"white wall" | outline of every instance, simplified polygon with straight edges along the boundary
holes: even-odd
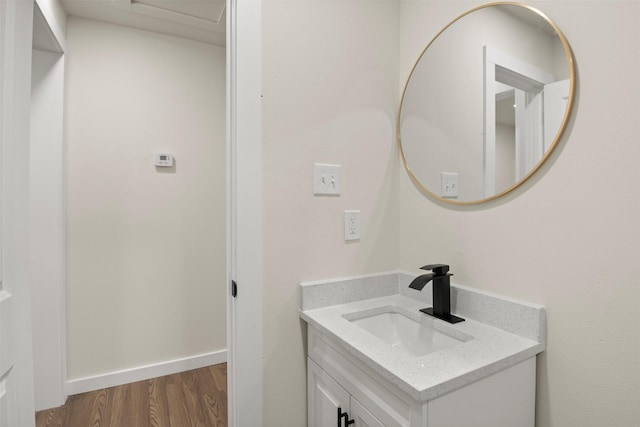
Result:
[[[68,141],[68,374],[70,380],[226,350],[225,216],[225,52],[223,48],[178,38],[71,17],[67,26],[68,57],[66,126]],[[174,153],[176,164],[171,170],[157,169],[152,164],[153,153],[161,151]]]
[[[405,1],[398,6],[392,2],[319,2],[265,1],[263,18],[264,150],[264,254],[265,426],[296,426],[305,425],[305,335],[297,314],[299,281],[400,268],[414,270],[428,262],[448,262],[453,268],[455,282],[546,305],[548,312],[548,349],[538,360],[537,426],[632,426],[639,418],[640,373],[638,337],[640,326],[637,307],[640,302],[640,225],[640,176],[637,161],[640,156],[637,94],[639,90],[640,54],[637,21],[640,17],[640,3],[619,1],[531,2],[558,23],[574,49],[578,70],[578,89],[573,120],[555,152],[534,178],[506,197],[483,205],[466,207],[443,205],[422,195],[399,166],[392,136],[398,95],[417,56],[432,37],[452,19],[481,2]],[[341,198],[314,198],[311,193],[311,163],[315,161],[342,163],[345,189]],[[341,240],[341,211],[346,208],[363,210],[364,238],[360,243],[346,244]],[[388,86],[397,71],[392,67],[400,67],[395,89]]]
[[[397,202],[395,189],[398,163],[395,148],[395,124],[397,92],[396,63],[392,61],[397,45],[397,3],[384,1],[378,2],[272,1],[263,2],[263,154],[264,233],[263,237],[264,329],[264,426],[300,427],[306,424],[305,324],[298,317],[298,286],[301,281],[389,270],[396,267]],[[342,195],[338,197],[313,197],[311,165],[315,162],[342,164]],[[362,240],[346,244],[343,238],[343,211],[347,209],[360,209],[362,213]]]
[[[503,125],[496,123],[496,145],[495,149],[496,159],[496,180],[495,187],[497,192],[503,191],[512,185],[516,182],[515,159],[515,126]]]
[[[400,172],[400,268],[415,270],[426,262],[443,262],[451,264],[455,282],[546,305],[548,319],[548,349],[538,358],[537,427],[596,426],[626,427],[637,425],[640,415],[640,350],[638,338],[640,334],[640,196],[640,146],[637,142],[640,131],[638,96],[640,89],[640,33],[637,23],[640,18],[640,3],[623,1],[580,1],[564,2],[532,1],[531,5],[538,7],[557,23],[573,47],[578,69],[577,96],[572,120],[556,151],[534,178],[505,198],[475,207],[453,207],[429,200],[417,190],[404,172]],[[404,80],[423,45],[450,20],[480,2],[423,1],[402,3],[401,33],[400,80]]]

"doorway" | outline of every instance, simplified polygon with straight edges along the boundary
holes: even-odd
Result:
[[[72,394],[206,366],[226,361],[226,215],[225,48],[164,34],[71,16],[67,24],[67,41],[70,54],[67,65],[66,115],[67,137],[67,197],[68,393]]]
[[[261,323],[261,187],[260,176],[261,155],[260,146],[260,6],[231,0],[228,4],[228,37],[231,41],[227,50],[227,111],[227,188],[226,205],[229,213],[226,227],[228,231],[227,244],[228,262],[225,286],[235,277],[239,290],[238,298],[231,299],[230,295],[226,295],[228,326],[229,393],[230,409],[229,425],[261,426],[262,410],[262,354],[261,327],[255,327]],[[110,379],[120,381],[132,372],[125,369]],[[86,378],[92,384],[101,381],[100,375]],[[147,374],[158,366],[147,365]],[[239,402],[243,402],[241,412]],[[178,168],[182,163],[175,163]]]

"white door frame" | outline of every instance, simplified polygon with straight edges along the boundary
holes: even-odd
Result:
[[[258,427],[262,426],[262,259],[261,138],[261,0],[228,0],[227,36],[228,40],[227,59],[228,155],[228,221],[228,259],[227,278],[238,282],[238,298],[228,295],[229,399],[229,426]],[[3,89],[1,145],[4,188],[2,195],[2,300],[12,300],[10,309],[1,312],[4,327],[0,340],[0,364],[10,363],[10,374],[0,378],[0,427],[18,425],[27,426],[34,425],[33,368],[29,276],[29,137],[33,1],[5,0],[2,18],[6,9],[15,14],[15,27],[5,34],[9,39],[7,45],[16,49],[5,56],[0,83]]]
[[[544,152],[546,153],[554,143],[567,113],[567,108],[571,91],[571,86],[570,79],[565,79],[545,85],[544,94],[545,92],[544,101]]]
[[[496,137],[495,122],[496,82],[498,75],[503,76],[498,81],[523,90],[522,84],[526,87],[529,83],[534,86],[542,86],[553,81],[553,76],[544,70],[522,61],[491,46],[485,45],[483,49],[484,71],[484,82],[483,86],[484,100],[483,116],[484,122],[483,137],[483,197],[490,197],[495,195],[496,167]]]
[[[227,307],[228,388],[228,426],[233,427],[262,427],[263,399],[262,291],[262,228],[261,69],[261,0],[227,0],[227,177],[228,181],[227,202],[227,263],[228,300]],[[231,295],[231,281],[237,282],[237,298]]]
[[[33,1],[3,0],[0,6],[0,46],[0,158],[0,175],[2,183],[0,187],[1,246],[0,327],[0,427],[20,426],[27,427],[34,425],[33,366],[30,295],[29,244],[30,239],[29,222],[29,145],[32,31],[33,15]]]
[[[30,201],[31,265],[33,354],[34,360],[35,411],[61,406],[66,400],[66,273],[66,195],[63,122],[66,41],[53,14],[45,7],[40,7],[41,0],[36,0],[34,10],[32,75],[31,114],[30,151]]]

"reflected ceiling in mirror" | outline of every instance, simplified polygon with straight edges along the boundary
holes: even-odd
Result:
[[[545,161],[557,144],[566,126],[573,104],[575,81],[574,62],[569,44],[557,26],[537,9],[519,4],[502,2],[484,5],[470,10],[450,23],[429,43],[416,62],[403,92],[398,121],[398,139],[403,161],[409,174],[417,185],[429,196],[454,204],[474,204],[494,199],[507,193],[526,181]]]

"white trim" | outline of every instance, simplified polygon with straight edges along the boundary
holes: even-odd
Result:
[[[34,1],[6,0],[0,3],[0,73],[0,197],[2,201],[0,220],[2,231],[2,289],[13,296],[3,301],[0,310],[0,378],[6,379],[6,391],[0,411],[0,426],[34,426],[33,352],[31,324],[30,238],[29,219],[30,214],[29,197],[30,106],[32,31]]]
[[[36,0],[36,4],[47,24],[49,28],[46,30],[49,30],[55,44],[56,42],[59,48],[56,52],[65,54],[67,50],[66,39],[64,33],[60,27],[52,11],[47,7],[42,5],[43,1],[41,0]]]
[[[485,45],[483,51],[484,59],[484,82],[483,89],[484,97],[483,120],[484,125],[483,136],[483,176],[482,185],[483,197],[490,197],[495,194],[495,115],[495,95],[496,91],[495,84],[495,64],[490,57],[490,49]]]
[[[63,122],[64,78],[64,57],[61,53],[33,49],[32,72],[33,82],[31,102],[30,165],[30,228],[32,329],[33,333],[36,410],[46,409],[62,405],[66,398],[63,387],[66,376],[66,329],[65,302],[66,297],[65,188]]]
[[[544,84],[550,83],[554,81],[553,75],[550,73],[534,65],[525,62],[519,59],[488,45],[484,45],[484,50],[486,61],[499,66],[506,68],[512,72]]]
[[[219,351],[183,358],[117,371],[104,374],[81,378],[67,381],[66,386],[67,394],[72,395],[102,389],[177,373],[222,363],[227,361],[227,350],[221,350]]]
[[[30,199],[31,267],[36,274],[32,273],[32,306],[41,308],[32,311],[32,327],[34,351],[34,374],[36,411],[62,405],[67,397],[65,386],[67,374],[66,298],[66,189],[64,115],[66,40],[55,15],[43,0],[35,0],[33,33],[45,38],[45,43],[34,47],[32,59],[32,81],[34,74],[38,76],[39,97],[35,97],[32,90],[31,105],[30,163]],[[57,225],[51,228],[52,223]]]
[[[527,91],[532,90],[528,87],[534,87],[553,82],[553,76],[546,71],[512,56],[488,45],[483,45],[484,74],[483,91],[484,95],[483,124],[483,197],[487,198],[496,195],[495,184],[496,180],[495,173],[496,166],[495,161],[496,151],[495,106],[496,94],[498,90],[503,90],[503,86],[496,83],[506,83],[518,89]],[[532,167],[527,165],[522,173],[517,169],[516,181],[520,180]],[[523,102],[515,102],[522,108]]]
[[[228,427],[261,427],[263,423],[263,362],[262,297],[262,123],[261,94],[262,87],[261,34],[262,10],[260,0],[228,0],[227,50],[228,54],[228,86],[227,111],[228,123],[229,213],[228,280],[234,279],[238,285],[237,298],[228,297],[228,344],[229,350],[228,381]]]
[[[235,222],[234,218],[235,210],[232,206],[234,187],[233,182],[234,171],[232,167],[232,162],[235,156],[232,152],[235,145],[233,141],[233,122],[235,118],[234,105],[236,96],[231,83],[235,80],[235,16],[236,18],[235,7],[236,0],[227,0],[226,29],[226,149],[226,269],[226,313],[228,361],[227,368],[227,425],[233,427],[237,425],[238,400],[236,394],[235,356],[236,352],[236,345],[235,316],[233,300],[231,293],[231,283],[235,276],[233,264],[234,257],[233,242],[235,235],[233,231]]]

